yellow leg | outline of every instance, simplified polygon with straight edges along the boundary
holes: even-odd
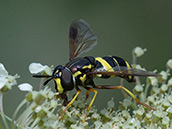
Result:
[[[66,107],[61,115],[60,119],[58,120],[62,120],[66,111],[76,99],[77,97],[81,92],[81,90],[77,90],[77,93],[76,94],[70,102]]]
[[[103,85],[101,86],[94,86],[94,88],[101,89],[122,89],[126,91],[137,103],[142,105],[148,108],[148,109],[155,110],[155,109],[151,107],[146,104],[139,101],[134,94],[124,87],[122,86],[109,86]]]
[[[85,116],[83,122],[84,123],[87,117],[88,113],[88,112],[90,109],[96,97],[97,93],[97,91],[91,88],[90,88],[87,90],[95,93],[93,98],[90,103],[87,109],[86,115]]]
[[[127,89],[125,87],[121,86],[121,89],[123,89],[134,99],[137,103],[142,105],[148,108],[148,109],[155,110],[155,109],[151,107],[146,104],[139,101],[134,94]]]

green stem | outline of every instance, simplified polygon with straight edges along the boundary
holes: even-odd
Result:
[[[148,95],[148,89],[150,85],[148,84],[146,84],[145,91],[144,95],[145,93],[145,99]]]
[[[15,111],[12,118],[12,124],[11,125],[12,129],[15,129],[16,125],[16,122],[14,121],[17,114],[20,109],[26,102],[25,98],[18,106]]]
[[[137,66],[136,65],[137,61],[137,57],[135,56],[133,52],[132,51],[132,56],[133,62],[132,60],[133,65]],[[138,76],[135,76],[136,82],[137,85],[141,85],[141,84],[140,80]]]
[[[10,129],[7,123],[4,112],[3,107],[3,94],[0,94],[0,106],[1,116],[4,123],[6,129]]]

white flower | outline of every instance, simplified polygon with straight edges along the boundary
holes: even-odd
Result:
[[[151,119],[152,115],[152,114],[153,113],[150,112],[146,113],[146,117],[147,119]]]
[[[12,86],[17,84],[16,79],[19,78],[19,75],[13,75],[15,76],[9,75],[6,77],[8,79],[8,83],[7,81],[6,85],[11,87]]]
[[[41,106],[37,106],[35,109],[36,114],[37,113],[41,111],[42,109],[42,107]]]
[[[134,66],[134,68],[139,69],[146,71],[146,69],[141,67],[142,66],[138,64]]]
[[[100,116],[99,117],[99,113],[98,115],[95,111],[94,114],[91,116],[92,118],[97,120]]]
[[[71,124],[70,129],[83,129],[83,127],[79,126],[76,124],[72,125]]]
[[[108,129],[112,128],[112,122],[109,122],[102,124],[102,129]]]
[[[170,94],[167,98],[170,103],[172,103],[172,90],[171,93],[168,94]]]
[[[157,78],[153,77],[148,77],[147,80],[148,83],[154,86],[155,86],[159,83],[158,82]]]
[[[135,111],[135,114],[139,115],[137,116],[141,116],[145,115],[145,111],[144,108],[139,108],[139,109]]]
[[[165,84],[163,84],[160,89],[162,93],[163,92],[166,92],[168,90],[168,86]]]
[[[143,85],[136,85],[134,89],[135,92],[137,93],[141,93],[143,90]]]
[[[162,71],[160,73],[161,76],[158,78],[158,81],[162,83],[163,82],[166,80],[167,80],[167,79],[170,74],[168,72]]]
[[[102,126],[102,122],[98,121],[95,121],[94,124],[95,128],[98,129]]]
[[[166,111],[168,111],[166,112],[171,114],[172,112],[172,106],[171,106],[169,107],[168,107]]]
[[[44,72],[48,75],[51,75],[52,73],[51,67],[50,69],[47,65],[45,65],[43,66],[42,64],[38,63],[32,63],[29,65],[29,69],[30,73],[35,74],[39,73]]]
[[[133,127],[138,127],[139,129],[140,125],[140,121],[135,118],[131,118],[133,119],[129,119],[128,122],[130,126],[133,125],[132,127],[135,128]]]
[[[0,88],[1,92],[7,92],[10,88],[11,90],[12,86],[17,84],[16,79],[16,78],[20,78],[19,77],[18,75],[13,75],[15,76],[8,75],[8,73],[3,64],[1,62],[0,65]]]
[[[18,88],[22,91],[32,91],[33,87],[29,84],[28,83],[25,83],[18,85]]]
[[[168,125],[170,121],[169,117],[165,116],[162,120],[162,124],[164,125]]]
[[[139,57],[143,55],[147,50],[140,47],[136,47],[133,51],[133,54],[137,57]]]
[[[126,107],[130,106],[132,102],[131,101],[130,99],[125,98],[123,101],[123,106]]]
[[[51,91],[49,91],[47,96],[50,100],[51,99],[53,98],[55,94]]]
[[[149,96],[147,99],[149,103],[153,103],[155,98],[153,97],[155,96]]]
[[[167,68],[172,69],[172,59],[169,59],[167,63]]]
[[[109,108],[114,108],[115,105],[113,97],[110,101],[109,100],[107,104]]]
[[[50,101],[51,108],[52,107],[55,109],[58,105],[57,101],[53,99]]]
[[[171,77],[168,81],[168,86],[171,87],[172,87],[172,79]]]
[[[170,102],[166,100],[165,99],[162,103],[163,107],[168,107],[166,108],[170,107]]]
[[[163,118],[163,115],[161,111],[155,111],[154,110],[153,115],[159,118]]]
[[[160,93],[160,89],[156,86],[152,88],[152,92],[156,94],[159,94]]]

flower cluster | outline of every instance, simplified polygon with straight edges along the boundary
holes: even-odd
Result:
[[[18,106],[11,120],[11,124],[13,129],[17,128],[52,129],[59,129],[63,128],[76,129],[87,129],[91,128],[100,129],[106,129],[112,128],[116,129],[149,128],[160,128],[165,129],[172,128],[172,90],[171,92],[172,84],[172,79],[171,75],[172,65],[172,59],[167,61],[166,70],[160,72],[161,76],[155,77],[147,77],[147,81],[143,83],[136,77],[136,85],[133,90],[134,95],[141,101],[147,104],[156,110],[150,110],[143,106],[138,104],[130,97],[125,98],[121,103],[119,109],[114,109],[115,102],[113,98],[107,102],[107,107],[103,109],[99,112],[93,105],[88,113],[87,119],[83,124],[84,117],[88,106],[91,100],[91,98],[86,99],[86,97],[81,95],[74,102],[65,113],[64,118],[60,121],[59,119],[61,115],[65,108],[62,105],[62,101],[57,93],[55,93],[47,87],[39,91],[33,91],[31,84],[26,83],[19,85],[20,89],[28,92],[25,98]],[[15,79],[19,76],[13,76],[9,75],[2,64],[0,64],[0,81],[0,88],[1,92],[8,90],[2,90],[4,87],[16,85]],[[30,72],[35,74],[39,73],[45,75],[52,75],[52,67],[44,66],[38,63],[32,63],[29,67]],[[140,65],[136,64],[136,59],[144,54],[147,50],[137,47],[132,51],[133,57],[133,61],[134,67],[143,69]],[[27,108],[19,114],[19,110],[24,107]]]
[[[16,79],[20,77],[17,75],[12,76],[11,74],[10,76],[2,63],[0,63],[0,92],[3,93],[4,93],[11,89],[12,87],[13,86],[17,84]]]

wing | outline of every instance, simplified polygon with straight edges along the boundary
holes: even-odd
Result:
[[[109,75],[124,76],[153,76],[158,77],[162,75],[149,71],[146,71],[141,69],[131,68],[121,66],[119,67],[114,67],[110,69],[107,70],[103,68],[99,68],[95,70],[94,71],[89,73],[89,74],[94,75],[102,74],[105,75]]]
[[[87,22],[82,19],[78,19],[80,20],[76,20],[71,23],[69,34],[69,38],[70,54],[70,60],[71,60],[83,53],[84,53],[92,49],[97,43],[97,37],[94,33],[93,35],[90,25]]]

